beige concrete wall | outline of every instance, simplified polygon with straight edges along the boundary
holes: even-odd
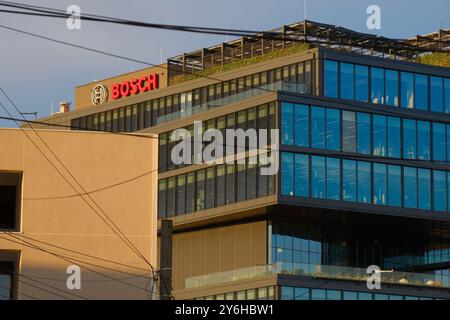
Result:
[[[149,282],[149,271],[120,266],[52,247],[36,241],[48,243],[94,256],[149,270],[149,266],[126,246],[76,193],[20,130],[0,129],[0,172],[23,172],[20,229],[12,234],[0,232],[0,252],[15,250],[20,252],[18,287],[18,299],[27,299],[26,294],[43,299],[59,299],[57,296],[32,287],[27,282],[70,298],[74,297],[29,280],[36,279],[66,292],[67,266],[77,263],[81,268],[82,289],[70,292],[91,299],[149,299],[149,290],[144,289]],[[156,266],[156,219],[157,139],[99,133],[39,130],[39,134],[70,171],[102,209],[126,235],[151,264]],[[27,131],[29,136],[60,171],[64,170],[32,131]],[[43,249],[62,255],[72,261],[67,261],[26,245],[25,240]],[[20,238],[18,245],[5,239],[17,240],[13,236]],[[95,272],[100,272],[119,281],[112,280]],[[74,184],[74,180],[65,172],[65,176]],[[118,273],[117,269],[131,274]],[[78,186],[77,192],[83,192]],[[24,237],[33,238],[28,241]]]
[[[189,277],[197,276],[266,264],[267,262],[267,230],[266,221],[249,223],[220,227],[174,234],[173,241],[173,290],[185,289],[185,279]]]
[[[144,76],[148,76],[149,74],[156,73],[159,75],[159,88],[161,89],[167,87],[167,66],[168,65],[164,64],[159,67],[154,67],[148,68],[106,79],[97,81],[87,84],[79,86],[75,88],[74,97],[74,106],[75,110],[88,107],[95,107],[91,101],[91,91],[96,85],[101,84],[107,87],[109,91],[109,97],[108,102],[116,101],[111,99],[111,87],[113,84],[120,83],[124,81],[129,81]],[[137,95],[133,96],[120,98],[120,101],[124,101],[124,105],[126,105],[125,101],[134,97],[139,96]]]

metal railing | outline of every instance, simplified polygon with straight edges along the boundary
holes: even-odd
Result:
[[[284,91],[296,93],[307,93],[307,88],[305,84],[283,81],[276,82],[253,88],[231,95],[210,101],[202,104],[192,105],[192,101],[180,106],[181,110],[176,112],[161,116],[157,118],[157,124],[165,123],[166,122],[187,117],[216,108],[235,103],[251,98],[263,95],[269,92]]]
[[[341,280],[353,280],[366,282],[370,274],[367,273],[367,269],[341,266],[323,265],[289,263],[289,264],[277,263],[275,264],[263,265],[217,273],[187,278],[185,284],[187,289],[213,285],[230,282],[256,278],[278,274],[299,275],[319,278]],[[383,283],[418,286],[450,288],[450,277],[431,274],[414,273],[397,271],[391,272],[381,272],[381,282]]]

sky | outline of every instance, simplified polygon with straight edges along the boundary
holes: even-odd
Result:
[[[31,37],[0,28],[0,85],[10,96],[22,112],[38,112],[38,117],[49,116],[53,104],[57,108],[60,101],[72,101],[75,86],[143,68],[143,65],[97,54]],[[14,0],[23,3],[66,10],[71,5],[78,5],[82,12],[148,22],[237,29],[266,30],[304,20],[304,0],[189,0],[127,0]],[[226,41],[225,36],[202,35],[82,21],[81,30],[67,30],[66,20],[13,15],[0,13],[0,24],[69,42],[156,64],[160,64],[162,48],[164,62],[169,57]],[[348,28],[362,32],[371,33],[396,38],[406,38],[435,31],[440,28],[450,28],[450,0],[306,0],[306,13],[307,19]],[[367,30],[367,7],[374,4],[381,8],[381,30]],[[0,127],[15,127],[14,122],[0,120]],[[0,95],[0,101],[12,108],[4,97]],[[6,116],[2,109],[0,116]]]

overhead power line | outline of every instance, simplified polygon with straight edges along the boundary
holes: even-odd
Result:
[[[150,23],[141,21],[131,20],[92,14],[86,13],[82,13],[79,18],[87,21],[107,23],[118,24],[137,27],[184,32],[196,33],[214,35],[221,35],[241,37],[257,37],[263,39],[282,41],[305,42],[305,40],[297,38],[295,35],[287,34],[282,34],[278,32],[223,28],[177,25],[154,23]],[[62,19],[67,19],[72,17],[72,15],[63,10],[40,6],[36,6],[14,2],[4,1],[0,1],[0,6],[24,10],[26,11],[8,10],[0,10],[0,12],[9,14],[35,16]],[[331,44],[335,45],[342,44],[341,40],[344,39],[340,36],[327,35],[327,40],[313,40],[309,41],[323,44]],[[406,41],[411,39],[403,39],[385,38],[389,40],[398,42],[398,45],[403,45],[405,49],[411,49],[412,45]],[[421,52],[448,52],[448,50],[429,48],[423,48],[414,46],[414,50]],[[377,48],[377,45],[367,45],[359,42],[358,46],[365,48]],[[444,47],[450,45],[450,41],[444,40],[435,40],[435,42],[445,44]]]
[[[86,196],[90,201],[87,200],[84,196],[80,196],[81,198],[103,222],[133,251],[149,265],[153,272],[155,272],[154,268],[151,264],[131,242],[128,238],[112,220],[108,215],[90,195],[69,170],[35,129],[30,124],[30,127],[37,136],[59,163],[77,184],[80,189],[86,194]],[[71,187],[76,193],[80,193],[78,190],[56,166],[40,148],[36,143],[20,125],[16,122],[18,126],[27,137],[44,157],[55,169]],[[20,111],[13,101],[6,93],[1,86],[0,90],[20,115]],[[7,114],[12,117],[8,110],[4,105],[0,103]],[[91,202],[96,206],[103,215],[100,214],[91,203]]]

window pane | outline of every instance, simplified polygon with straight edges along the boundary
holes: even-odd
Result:
[[[188,173],[187,175],[186,194],[186,213],[189,213],[194,211],[195,205],[194,192],[195,174],[193,173]]]
[[[384,104],[384,69],[379,68],[371,67],[371,99],[372,103],[377,104]]]
[[[234,203],[235,199],[235,168],[234,164],[227,164],[226,167],[226,204],[229,204]]]
[[[185,212],[185,175],[179,175],[177,178],[177,192],[176,197],[177,205],[177,209],[176,211],[177,215],[184,214]]]
[[[350,160],[343,160],[343,199],[344,201],[348,201],[355,202],[356,200],[356,161]]]
[[[446,129],[447,129],[446,136],[446,145],[447,163],[450,163],[450,124],[447,124]]]
[[[417,121],[417,138],[418,144],[417,149],[418,159],[423,160],[430,160],[430,123],[428,122],[421,121]]]
[[[364,162],[358,161],[358,202],[363,203],[370,203],[371,195],[371,172],[370,163],[368,162]]]
[[[159,181],[158,196],[158,216],[159,218],[163,218],[167,217],[166,208],[166,195],[167,183],[165,179]]]
[[[340,150],[340,111],[336,109],[331,109],[327,108],[326,111],[326,148],[332,150]]]
[[[292,145],[294,140],[293,116],[293,104],[289,103],[284,103],[283,101],[282,106],[282,113],[281,117],[282,129],[282,144]]]
[[[340,97],[344,99],[354,100],[354,65],[352,64],[344,63],[340,63]]]
[[[400,118],[388,117],[388,130],[387,134],[388,140],[387,138],[388,146],[388,157],[399,158],[400,156],[401,151],[400,144]]]
[[[321,107],[312,107],[311,112],[312,113],[311,124],[312,129],[311,133],[312,147],[315,148],[324,148],[325,146],[325,109]]]
[[[443,78],[430,76],[430,107],[431,111],[438,112],[443,112],[443,102],[444,94],[443,89],[444,91],[443,84]]]
[[[327,184],[326,191],[327,195],[327,199],[336,200],[340,200],[340,160],[335,158],[327,158],[326,163],[327,175],[326,173]]]
[[[247,178],[246,176],[247,182],[247,200],[256,198],[256,159],[252,157],[248,159],[247,170]]]
[[[314,198],[325,198],[325,158],[322,157],[312,156],[311,161],[311,196]]]
[[[436,161],[445,161],[446,159],[446,154],[445,150],[446,144],[446,131],[445,133],[446,126],[445,124],[437,123],[433,123],[433,160]]]
[[[357,116],[357,148],[358,148],[357,152],[359,153],[366,154],[370,154],[371,147],[370,146],[370,114],[364,113],[359,113],[358,111]]]
[[[447,203],[450,204],[450,172],[447,172]],[[448,205],[447,210],[448,211],[450,211],[450,205]]]
[[[431,210],[431,185],[430,170],[426,169],[420,169],[419,167],[418,172],[418,207],[421,209]]]
[[[341,291],[337,290],[327,290],[327,300],[341,300]]]
[[[356,137],[355,133],[356,129],[355,124],[355,113],[353,112],[347,111],[343,111],[342,115],[343,119],[343,137],[342,141],[343,145],[343,151],[348,152],[355,152],[355,144],[356,146],[355,139]]]
[[[373,118],[373,155],[378,156],[386,156],[386,116],[374,115]]]
[[[196,211],[204,210],[205,206],[205,170],[199,170],[198,172],[197,170],[196,189]]]
[[[326,300],[326,292],[325,290],[317,289],[312,289],[311,292],[311,299],[314,300]]]
[[[215,192],[214,183],[215,185],[214,176],[214,168],[208,168],[206,172],[206,182],[205,191],[206,195],[205,202],[205,208],[208,209],[214,207],[215,202],[214,199]]]
[[[237,201],[242,201],[246,199],[246,165],[244,164],[237,164],[237,179],[236,186],[237,184],[236,191],[236,197]]]
[[[403,180],[404,198],[404,207],[409,208],[416,208],[417,206],[417,172],[416,168],[406,167],[403,168],[404,176]]]
[[[295,145],[305,147],[309,147],[309,111],[308,106],[296,104],[294,105],[295,121]]]
[[[377,205],[386,205],[387,203],[387,166],[383,164],[374,163],[374,180],[373,182],[374,186],[373,203]]]
[[[294,298],[294,288],[292,287],[287,287],[283,286],[282,288],[281,286],[281,299],[284,300],[293,300]]]
[[[401,106],[407,108],[413,108],[414,104],[414,75],[411,73],[401,72]]]
[[[355,88],[356,90],[355,95],[355,99],[359,101],[362,101],[367,102],[368,100],[368,68],[367,66],[355,65]]]
[[[446,204],[447,199],[446,192],[446,173],[443,171],[439,171],[435,170],[434,172],[433,170],[433,188],[434,192],[433,196],[434,200],[434,210],[439,211],[446,211],[447,203]]]
[[[282,183],[282,194],[285,195],[294,195],[294,154],[292,153],[282,153],[282,171],[281,175]]]
[[[216,192],[216,205],[219,206],[223,206],[225,203],[225,165],[219,165],[216,169],[216,187],[217,191]]]
[[[345,291],[343,293],[343,300],[358,300],[358,296],[357,292]]]
[[[391,206],[401,206],[401,195],[402,191],[401,180],[401,167],[399,166],[393,165],[389,165],[388,168],[388,204]]]
[[[386,83],[386,87],[385,104],[393,106],[398,106],[398,71],[390,70],[385,70]]]
[[[298,196],[309,197],[309,160],[307,155],[295,154],[295,195]]]
[[[421,110],[427,110],[428,106],[428,79],[427,75],[415,74],[415,108]]]
[[[445,78],[444,81],[444,110],[446,113],[450,113],[450,78]]]
[[[403,157],[406,159],[415,159],[416,157],[416,121],[414,120],[404,119],[403,122]]]
[[[325,83],[324,92],[325,96],[330,97],[334,97],[334,98],[338,96],[338,63],[335,61],[325,60]]]
[[[295,290],[295,300],[309,300],[309,293],[310,289],[308,288],[304,288],[296,287]]]

